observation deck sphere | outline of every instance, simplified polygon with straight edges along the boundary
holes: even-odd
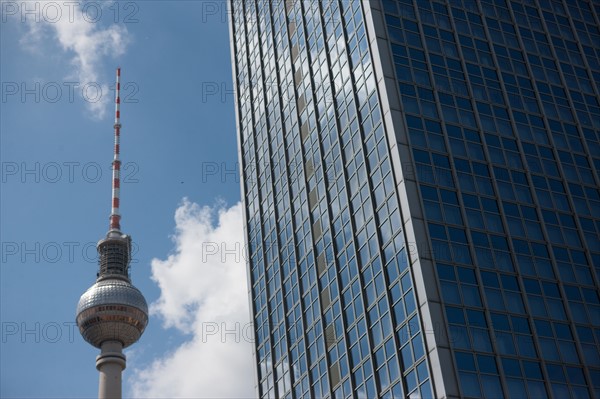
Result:
[[[148,307],[145,299],[139,290],[126,280],[107,278],[97,282],[82,295],[77,306],[77,322],[80,332],[85,340],[97,348],[101,347],[102,342],[111,340],[120,341],[126,347],[136,342],[142,334],[148,322]]]

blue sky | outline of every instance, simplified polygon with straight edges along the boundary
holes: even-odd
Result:
[[[85,343],[74,325],[75,309],[79,297],[94,281],[96,271],[95,244],[107,232],[110,209],[110,162],[112,157],[115,67],[122,67],[122,126],[121,153],[123,165],[121,193],[122,230],[134,238],[133,282],[144,294],[151,307],[150,323],[142,339],[127,351],[128,364],[124,374],[124,394],[140,397],[246,397],[254,394],[248,326],[247,294],[238,178],[232,171],[238,169],[227,11],[224,1],[145,1],[27,2],[1,1],[0,72],[2,87],[0,122],[2,176],[0,241],[2,245],[0,280],[2,339],[0,343],[0,397],[95,397],[99,378],[94,364],[98,350]]]

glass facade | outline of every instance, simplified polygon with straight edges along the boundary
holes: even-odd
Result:
[[[583,0],[483,1],[343,0],[302,1],[230,0],[230,25],[247,241],[249,249],[249,284],[254,322],[257,393],[261,398],[381,397],[600,398],[600,4]]]

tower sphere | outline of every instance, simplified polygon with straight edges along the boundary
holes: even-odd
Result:
[[[85,340],[99,349],[104,341],[120,341],[126,347],[136,342],[142,334],[148,323],[148,309],[146,301],[141,292],[125,279],[110,278],[108,279],[101,279],[94,284],[81,296],[77,307],[76,318],[80,332]]]

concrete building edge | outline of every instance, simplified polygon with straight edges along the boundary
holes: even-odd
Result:
[[[391,48],[385,27],[385,23],[380,0],[361,0],[364,10],[367,35],[372,54],[380,55],[372,57],[376,82],[381,102],[383,120],[393,165],[393,171],[396,183],[406,243],[418,243],[416,251],[407,251],[409,258],[421,320],[421,326],[427,350],[434,396],[438,398],[460,398],[457,374],[450,350],[444,314],[436,278],[426,278],[426,275],[436,276],[432,260],[419,254],[430,245],[422,217],[423,213],[419,199],[416,195],[417,181],[404,176],[399,146],[403,146],[407,149],[408,139],[407,134],[400,118],[401,110],[391,54]],[[434,334],[435,326],[444,326],[443,334]],[[411,158],[409,151],[402,151]],[[448,371],[449,366],[453,369]]]
[[[247,222],[246,205],[245,201],[246,195],[243,176],[242,135],[239,114],[238,93],[237,64],[235,60],[235,44],[233,10],[233,0],[226,0],[230,47],[230,51],[232,63],[232,78],[234,90],[234,104],[237,144],[238,162],[240,173],[240,190],[242,206],[242,212],[244,235],[244,242],[245,248],[249,249]],[[253,372],[254,376],[255,390],[255,394],[258,399],[259,393],[258,356],[255,343],[256,341],[254,326],[252,329],[252,352],[254,368]],[[247,285],[249,302],[250,304],[249,311],[250,321],[253,325],[255,319],[252,294],[252,286],[250,264],[250,260],[246,258]]]

